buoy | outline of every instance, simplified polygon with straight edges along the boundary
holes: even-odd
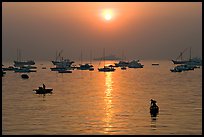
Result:
[[[22,74],[21,77],[25,79],[28,79],[30,77],[26,74]]]

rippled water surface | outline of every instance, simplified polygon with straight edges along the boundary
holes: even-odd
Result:
[[[122,70],[118,67],[115,72],[98,72],[99,62],[94,62],[95,71],[86,71],[74,70],[73,73],[61,74],[50,71],[49,67],[53,67],[51,62],[36,62],[37,72],[29,73],[30,78],[26,80],[22,79],[19,73],[15,73],[11,71],[7,71],[6,75],[2,79],[2,134],[46,134],[50,135],[57,134],[143,134],[147,135],[158,134],[202,134],[202,68],[180,73],[173,73],[168,70],[174,66],[170,61],[144,61],[140,62],[145,65],[143,69],[132,69]],[[33,90],[44,83],[49,88],[53,88],[53,94],[44,97],[34,94]],[[150,99],[156,99],[159,107],[160,111],[156,119],[152,118],[149,113]],[[151,63],[159,62],[160,66],[152,66]],[[12,62],[4,62],[4,66],[12,65]],[[48,69],[41,69],[44,65]],[[106,63],[114,64],[112,61]]]

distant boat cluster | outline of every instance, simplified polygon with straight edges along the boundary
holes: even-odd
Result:
[[[81,61],[81,64],[77,65],[74,65],[75,62],[70,60],[71,59],[63,59],[65,58],[61,55],[62,51],[58,53],[56,53],[56,59],[50,62],[55,66],[50,68],[51,71],[56,71],[59,73],[72,73],[73,70],[85,70],[92,71],[94,70],[94,66],[90,63],[85,63],[84,65]],[[33,65],[35,65],[35,61],[33,60],[22,61],[21,58],[22,57],[17,56],[17,60],[14,60],[14,65],[12,66],[6,67],[2,67],[2,76],[3,76],[7,73],[4,71],[13,71],[17,73],[22,73],[37,72],[37,67]],[[191,58],[191,54],[189,60],[182,60],[182,57],[183,52],[182,52],[179,57],[181,58],[181,60],[172,60],[173,63],[177,65],[173,68],[169,70],[172,72],[180,72],[184,71],[193,70],[196,68],[200,68],[201,65],[202,67],[202,60],[199,58]],[[135,60],[129,61],[121,60],[113,65],[105,66],[105,48],[103,54],[104,67],[98,69],[99,72],[111,72],[115,71],[117,67],[121,68],[121,70],[125,70],[128,68],[142,68],[145,66],[138,61],[140,60]],[[157,66],[160,64],[158,63],[152,63],[153,66]],[[22,75],[22,78],[28,78],[28,76],[24,75]],[[46,67],[42,67],[42,69],[46,69]]]
[[[176,66],[173,68],[169,70],[172,72],[180,72],[184,71],[193,70],[196,68],[200,68],[201,65],[202,67],[202,59],[195,57],[196,58],[191,58],[191,47],[190,50],[190,56],[188,60],[183,60],[182,55],[183,57],[183,53],[187,50],[186,49],[182,52],[180,54],[177,58],[176,60],[172,60],[172,61]]]

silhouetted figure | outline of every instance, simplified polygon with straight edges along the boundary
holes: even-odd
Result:
[[[151,106],[156,106],[156,100],[151,99]]]
[[[151,115],[152,116],[156,116],[158,114],[159,110],[159,108],[156,103],[156,100],[151,99],[150,101],[151,101],[150,111]]]
[[[43,85],[43,89],[47,88],[46,87],[44,83]]]

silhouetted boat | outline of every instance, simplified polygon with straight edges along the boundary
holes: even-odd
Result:
[[[34,60],[28,60],[26,61],[14,61],[14,66],[18,67],[18,66],[31,65],[35,65],[35,64]]]
[[[125,61],[119,61],[118,63],[114,63],[115,65],[115,67],[127,67],[129,64],[129,62]]]
[[[124,66],[120,68],[122,69],[120,70],[124,70],[128,69]]]
[[[3,75],[7,73],[2,70],[2,76],[5,76]]]
[[[55,68],[50,68],[52,72],[53,71],[63,71],[67,69],[63,67],[53,67]]]
[[[16,68],[15,67],[14,72],[23,73],[36,72],[36,70],[32,70],[27,68]]]
[[[2,68],[3,71],[13,71],[15,68],[12,66],[10,66],[6,68]]]
[[[32,90],[35,91],[36,94],[52,94],[53,89],[50,88],[44,89],[41,87],[40,87],[37,89]]]
[[[159,114],[159,108],[156,104],[155,106],[151,106],[150,108],[150,112],[151,116],[155,116],[153,117],[157,116],[158,112]]]
[[[157,66],[160,64],[158,63],[152,63],[152,65]]]
[[[177,60],[173,60],[171,61],[175,64],[185,64],[190,63],[196,65],[194,64],[198,65],[202,65],[202,60],[198,58],[191,58],[191,47],[190,50],[190,56],[188,60],[183,60],[183,54],[187,49],[188,48],[184,49],[184,51],[180,53],[180,55],[175,59]]]
[[[22,61],[21,58],[21,51],[17,49],[17,60],[14,60],[14,66],[17,67],[21,67],[25,65],[35,65],[35,61],[33,60],[28,60]]]
[[[135,61],[137,60],[134,60],[130,62],[128,66],[130,68],[143,68],[144,64],[143,66],[140,62],[139,64],[139,60]]]
[[[104,60],[104,67],[102,68],[98,68],[98,71],[101,72],[108,72],[115,71],[115,68],[112,66],[105,66],[105,58]],[[103,51],[103,57],[105,57],[105,48]]]
[[[57,52],[56,55],[56,59],[52,61],[53,65],[56,65],[58,67],[66,67],[64,68],[68,67],[72,67],[70,66],[75,62],[73,61],[68,60],[70,59],[65,59],[61,56],[62,50],[61,50],[57,56]]]
[[[70,70],[59,70],[58,73],[72,73],[72,71]]]
[[[76,69],[83,70],[90,70],[90,68],[93,68],[93,65],[87,63],[85,64],[80,64],[80,66]]]
[[[104,72],[108,72],[115,71],[115,68],[106,66],[102,67],[104,68],[98,68],[98,71],[102,72],[100,71]]]
[[[182,72],[182,69],[174,68],[169,70],[172,72]]]
[[[90,70],[88,71],[93,71],[95,69],[92,67],[88,69]]]
[[[121,59],[118,63],[114,63],[115,65],[115,67],[124,67],[120,69],[125,70],[125,67],[129,67],[128,66],[130,62],[129,61],[125,61],[126,57],[124,55],[124,50],[122,53],[122,61]]]

